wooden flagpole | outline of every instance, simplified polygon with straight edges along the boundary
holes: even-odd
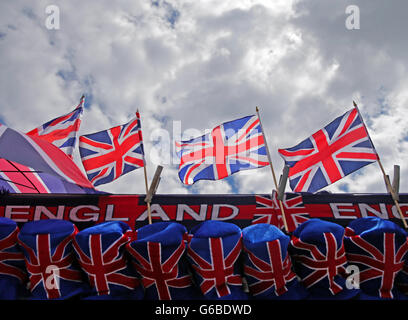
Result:
[[[276,177],[271,158],[268,146],[267,141],[263,128],[259,112],[259,108],[257,107],[256,106],[256,110],[260,125],[263,136],[268,159],[270,166],[275,187],[276,188],[276,192],[278,192],[278,185]],[[279,204],[282,215],[282,218],[286,232],[289,232],[287,224],[286,219],[285,213],[282,201],[278,199]],[[272,192],[271,199],[273,202],[273,194]]]
[[[377,152],[376,151],[377,157],[377,161],[382,172],[386,185],[387,188],[391,194],[393,200],[401,219],[405,229],[408,229],[408,226],[406,221],[404,217],[399,204],[397,200],[397,195],[396,197],[395,191],[391,184],[389,180],[389,178],[386,174],[384,168],[382,164],[379,156]],[[374,145],[369,135],[363,119],[356,103],[353,100],[353,104],[357,111],[359,115],[368,136],[370,140],[372,145],[374,146]]]
[[[144,151],[144,147],[143,149],[143,159],[144,167],[143,165],[144,173],[145,186],[146,192],[146,196],[148,193],[148,181],[147,176],[146,163]],[[149,224],[152,224],[151,209],[150,202],[147,202],[148,216],[148,220]],[[139,111],[138,109],[135,116],[139,117],[140,127],[140,133],[141,131],[141,121]],[[142,139],[140,140],[143,141]],[[140,136],[142,137],[142,135]]]

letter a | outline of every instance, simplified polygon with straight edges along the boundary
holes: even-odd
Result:
[[[348,30],[359,29],[360,29],[360,11],[358,6],[354,5],[350,5],[346,7],[345,13],[350,15],[346,18],[345,25]]]
[[[360,273],[359,268],[355,265],[348,265],[346,269],[346,273],[349,274],[347,278],[346,279],[346,288],[350,290],[353,289],[359,289],[360,287]]]
[[[45,272],[46,274],[50,274],[51,275],[47,277],[45,283],[45,287],[50,290],[55,289],[59,290],[58,289],[60,288],[59,283],[59,269],[57,266],[53,265],[48,265]]]
[[[60,11],[58,6],[54,5],[50,5],[45,8],[45,13],[49,15],[46,19],[45,21],[45,25],[48,30],[59,30],[60,28]]]

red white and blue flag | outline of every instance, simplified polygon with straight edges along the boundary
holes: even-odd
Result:
[[[69,157],[57,147],[50,143],[38,137],[28,135],[17,131],[0,124],[0,157],[2,161],[0,164],[0,169],[2,173],[1,181],[6,184],[8,179],[15,186],[26,178],[32,181],[33,175],[38,174],[39,180],[45,181],[49,179],[48,191],[53,192],[50,188],[53,183],[59,183],[66,186],[87,188],[91,191],[95,189],[76,165],[73,160]],[[43,191],[38,193],[48,193],[45,186],[27,184],[26,180],[23,184],[33,187],[34,193],[36,193],[35,188]],[[9,176],[10,179],[6,178],[8,174],[12,174],[12,171],[17,171],[19,176],[19,180],[14,176]],[[12,167],[6,167],[7,164]],[[13,166],[18,166],[17,169]]]
[[[79,149],[82,162],[89,180],[95,186],[108,183],[131,171],[144,166],[144,158],[143,143],[139,113],[136,113],[136,117],[124,125],[117,126],[103,131],[86,135],[80,136],[79,141]]]
[[[28,132],[27,134],[32,136],[36,136],[41,138],[53,144],[58,147],[63,151],[69,156],[72,157],[74,149],[76,145],[77,137],[81,122],[81,118],[83,111],[84,97],[82,97],[78,106],[73,111],[69,113],[49,121],[37,128]]]
[[[259,119],[256,115],[252,115],[224,123],[216,127],[209,133],[197,138],[186,141],[176,142],[176,152],[180,158],[179,173],[180,180],[185,184],[192,184],[199,180],[218,180],[229,176],[238,171],[257,168],[265,166],[269,164],[267,157],[264,139]]]
[[[357,108],[353,108],[317,132],[294,147],[278,150],[285,162],[290,168],[289,173],[290,187],[295,192],[315,192],[357,170],[378,160],[378,156]]]
[[[401,273],[406,263],[408,250],[408,239],[403,232],[403,235],[397,234],[395,230],[390,229],[390,232],[377,232],[374,238],[372,229],[366,234],[358,234],[351,227],[347,227],[345,233],[345,242],[347,250],[347,259],[349,263],[359,267],[359,277],[361,288],[370,291],[377,293],[381,298],[388,299],[394,298],[393,294],[396,280],[399,273]]]
[[[0,158],[0,190],[12,193],[67,193],[80,194],[85,193],[89,194],[100,193],[104,193],[94,189],[82,187],[73,183],[71,183],[54,175],[38,171],[30,167],[15,162]]]
[[[278,202],[276,189],[272,191],[272,197],[264,195],[255,195],[256,207],[253,217],[252,224],[265,223],[274,225],[281,229],[285,228],[280,207]],[[309,214],[303,203],[302,196],[299,194],[290,194],[288,193],[284,195],[282,203],[289,233],[293,232],[300,224],[310,219]]]

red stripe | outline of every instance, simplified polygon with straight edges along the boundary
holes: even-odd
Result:
[[[346,122],[341,132],[338,136],[340,136],[349,129],[350,126],[354,121],[356,117],[357,111],[356,109],[353,109],[347,118]]]
[[[60,140],[65,138],[72,132],[76,131],[78,124],[74,124],[64,129],[56,129],[51,132],[44,134],[38,133],[34,135],[39,137],[51,143],[52,143],[57,140]]]
[[[343,152],[336,155],[336,158],[340,159],[344,158],[343,159],[347,160],[347,158],[352,159],[357,159],[368,160],[366,159],[372,160],[376,160],[378,159],[378,155],[375,153],[368,153],[362,152],[358,153],[350,152]]]
[[[278,149],[278,152],[284,156],[286,157],[303,156],[308,155],[313,152],[314,152],[314,149],[303,149],[295,151],[291,151],[284,149]]]
[[[308,179],[312,170],[311,169],[304,174],[302,176],[295,188],[294,191],[296,192],[300,192],[302,191],[304,186]],[[290,175],[292,175],[291,173]]]

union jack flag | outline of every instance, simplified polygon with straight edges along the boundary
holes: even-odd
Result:
[[[192,262],[192,266],[198,276],[202,279],[199,285],[201,290],[204,295],[205,295],[215,288],[216,293],[219,298],[230,294],[231,292],[229,285],[242,286],[242,277],[234,271],[234,265],[238,259],[241,252],[242,244],[242,236],[231,249],[228,254],[224,248],[223,239],[221,238],[208,238],[209,254],[210,261],[208,261],[203,257],[196,250],[192,248],[192,242],[188,247],[188,256]]]
[[[329,232],[325,232],[323,235],[325,239],[326,247],[326,251],[325,253],[320,250],[317,245],[303,242],[300,238],[293,236],[291,241],[292,245],[295,249],[301,250],[306,254],[301,254],[301,251],[297,251],[292,257],[296,262],[311,270],[306,276],[301,276],[302,282],[307,289],[315,285],[323,279],[327,278],[330,292],[335,295],[343,290],[342,286],[336,282],[335,277],[340,274],[345,274],[345,266],[347,262],[345,251],[343,242],[339,247],[335,236]]]
[[[256,205],[256,209],[253,217],[252,224],[265,223],[274,225],[281,229],[284,228],[281,209],[278,203],[277,192],[273,189],[272,197],[260,195],[255,195]],[[302,196],[298,194],[285,194],[282,202],[284,209],[285,216],[289,232],[292,232],[302,223],[309,220],[309,214],[303,204]]]
[[[139,284],[139,279],[135,276],[126,273],[126,269],[128,268],[125,253],[120,249],[129,241],[129,231],[121,236],[107,246],[103,244],[102,238],[102,234],[90,234],[85,248],[81,246],[77,238],[74,239],[73,244],[78,257],[79,263],[83,271],[87,274],[91,287],[95,289],[98,295],[105,295],[124,290],[134,290]],[[117,287],[112,289],[112,285]]]
[[[22,252],[17,249],[17,237],[19,230],[17,226],[15,226],[14,230],[5,237],[0,240],[0,275],[5,275],[14,277],[20,280],[21,284],[25,280],[27,276],[23,268],[24,264],[24,256]]]
[[[2,171],[0,178],[0,185],[5,186],[7,190],[13,189],[12,182],[16,188],[17,183],[28,186],[33,190],[37,189],[41,193],[45,193],[46,188],[42,187],[37,182],[27,183],[27,179],[33,178],[31,181],[35,181],[34,180],[34,175],[24,171],[32,171],[32,173],[38,173],[42,180],[49,186],[49,190],[53,191],[50,186],[57,184],[74,187],[75,186],[88,188],[94,190],[93,186],[76,165],[73,160],[66,156],[66,154],[57,147],[50,143],[38,137],[24,134],[0,124],[0,158],[5,159],[0,162],[0,171]],[[18,173],[13,177],[13,171]],[[28,175],[24,176],[25,172]]]
[[[185,242],[181,241],[180,245],[175,249],[166,260],[162,251],[162,244],[159,242],[152,242],[148,241],[146,244],[147,248],[147,258],[141,252],[145,250],[137,250],[132,247],[131,243],[127,244],[127,249],[133,258],[132,262],[135,268],[140,274],[142,277],[143,286],[147,289],[152,288],[156,288],[158,299],[161,300],[172,300],[170,288],[186,288],[192,286],[191,278],[189,274],[182,275],[179,266],[179,262],[185,251]]]
[[[224,123],[214,128],[211,132],[200,137],[185,141],[175,142],[177,154],[180,158],[179,173],[180,180],[185,184],[192,184],[201,179],[208,180],[219,180],[241,170],[252,169],[265,166],[269,164],[267,158],[265,145],[259,119],[256,115],[252,115]]]
[[[91,134],[80,136],[79,141],[79,148],[81,159],[87,174],[89,180],[95,186],[108,183],[131,171],[144,166],[144,158],[143,143],[139,113],[137,112],[135,118],[123,125],[114,127],[106,130]]]
[[[80,186],[69,182],[52,175],[38,171],[30,167],[15,162],[0,158],[0,189],[6,190],[11,193],[99,193],[101,192],[94,189],[86,188]]]
[[[294,192],[314,192],[373,162],[377,161],[378,156],[373,145],[357,108],[354,108],[337,118],[325,127],[292,148],[282,149],[278,150],[285,162],[290,167],[289,174],[290,186]]]
[[[19,243],[25,251],[26,256],[25,260],[27,270],[29,274],[30,290],[32,292],[38,288],[45,292],[47,299],[56,299],[62,297],[60,279],[72,282],[82,283],[82,277],[80,271],[71,267],[74,261],[74,252],[67,248],[72,244],[72,240],[77,231],[75,226],[72,233],[61,240],[58,244],[54,246],[55,242],[49,233],[35,235],[35,248],[33,248],[27,243],[19,236]],[[53,277],[55,283],[60,285],[49,285],[50,277]]]
[[[266,242],[267,259],[262,259],[249,250],[244,247],[244,250],[249,260],[244,265],[244,271],[245,275],[250,277],[248,281],[251,294],[258,295],[263,293],[275,287],[275,291],[278,296],[282,295],[288,291],[286,284],[296,278],[296,274],[291,269],[292,266],[289,254],[283,259],[280,241],[276,240]]]
[[[56,118],[47,122],[39,127],[28,132],[27,134],[32,136],[36,136],[49,142],[60,148],[63,151],[70,157],[72,158],[73,153],[76,143],[77,136],[81,122],[81,117],[83,113],[84,96],[82,96],[79,105],[71,112],[62,116]]]
[[[383,233],[382,241],[378,240],[379,248],[359,235],[356,235],[353,230],[347,227],[345,235],[346,235],[345,241],[354,244],[347,247],[347,259],[350,264],[356,264],[360,269],[359,277],[361,286],[368,281],[376,279],[381,283],[378,289],[378,293],[381,298],[387,298],[392,299],[393,295],[392,291],[397,274],[403,270],[405,260],[406,260],[408,249],[408,238],[399,247],[394,233]]]

